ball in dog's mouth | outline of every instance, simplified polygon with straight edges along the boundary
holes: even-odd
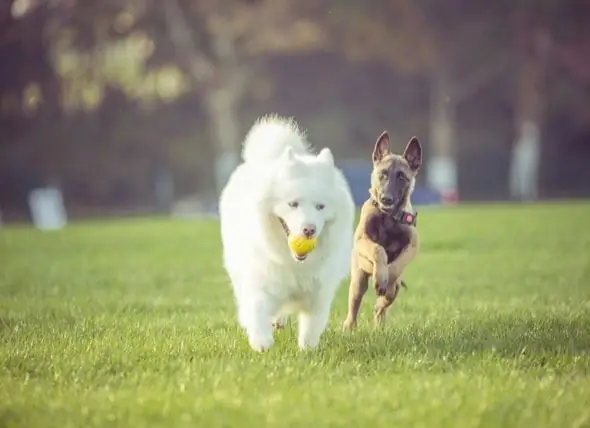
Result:
[[[289,247],[290,247],[292,257],[298,262],[302,262],[306,260],[309,253],[315,248],[316,242],[316,238],[307,238],[303,236],[292,236],[291,232],[286,223],[282,218],[278,217],[280,223],[287,238]]]

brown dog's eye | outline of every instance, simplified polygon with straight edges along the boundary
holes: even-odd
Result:
[[[396,175],[397,180],[403,182],[408,181],[408,178],[400,171],[398,171]]]
[[[383,179],[387,178],[389,171],[387,169],[380,171],[380,177]]]
[[[316,209],[319,211],[323,210],[325,207],[325,205],[320,203],[318,204],[316,204]]]
[[[297,208],[299,204],[298,203],[297,201],[292,201],[288,203],[289,207],[293,208]]]

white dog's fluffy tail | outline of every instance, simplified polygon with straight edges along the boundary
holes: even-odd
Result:
[[[257,120],[248,133],[245,139],[242,154],[244,162],[249,163],[264,163],[278,158],[284,151],[286,147],[291,147],[295,154],[304,154],[309,152],[309,146],[304,132],[300,130],[298,125],[293,119],[280,117],[276,115],[266,115]]]

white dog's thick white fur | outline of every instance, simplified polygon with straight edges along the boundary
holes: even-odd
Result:
[[[294,121],[272,115],[258,119],[245,138],[242,156],[244,161],[232,174],[220,197],[219,205],[224,265],[231,281],[237,304],[239,324],[245,329],[251,347],[257,351],[267,350],[274,343],[272,321],[282,322],[290,314],[298,314],[298,344],[301,349],[316,347],[327,325],[333,298],[340,283],[349,273],[353,234],[355,207],[349,187],[342,173],[335,166],[331,151],[325,147],[316,155],[311,153],[305,136]],[[316,230],[317,246],[303,262],[295,260],[287,242],[287,233],[281,225],[279,218],[283,220],[291,233],[301,233],[303,228],[312,226]]]

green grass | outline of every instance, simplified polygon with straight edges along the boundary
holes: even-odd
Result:
[[[278,334],[275,346],[265,354],[252,353],[236,324],[233,297],[221,266],[218,224],[214,221],[133,220],[79,223],[57,233],[42,233],[24,227],[0,229],[0,426],[43,427],[304,427],[340,426],[363,427],[590,427],[590,203],[513,206],[478,206],[449,209],[424,209],[420,211],[421,253],[407,271],[408,290],[402,290],[382,332],[374,332],[370,318],[375,293],[369,293],[363,303],[359,328],[353,335],[339,332],[345,314],[347,287],[344,283],[334,304],[329,326],[317,351],[303,354],[296,347],[296,322]]]

